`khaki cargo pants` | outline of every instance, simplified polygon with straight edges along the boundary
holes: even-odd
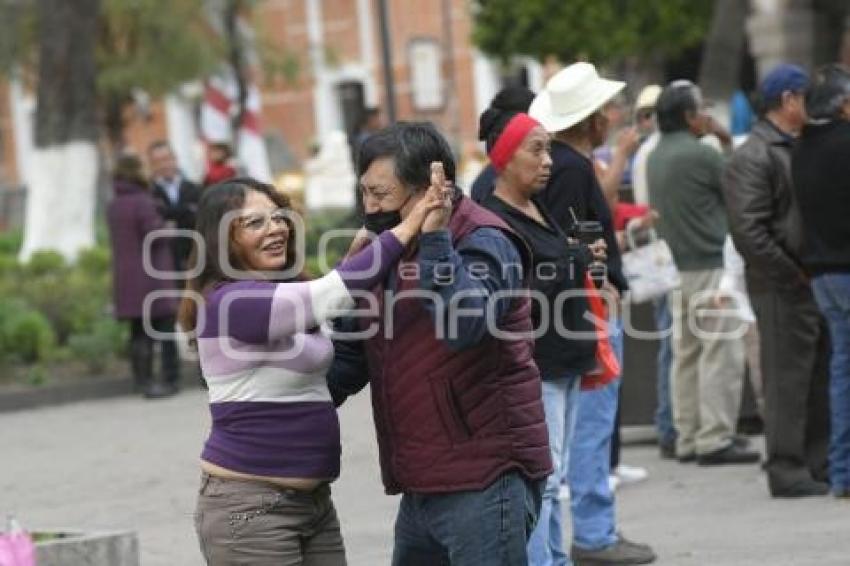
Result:
[[[672,318],[672,340],[671,395],[674,423],[677,433],[677,456],[682,457],[707,454],[724,448],[732,442],[741,404],[745,361],[743,338],[747,326],[728,309],[718,309],[713,303],[723,270],[710,270],[681,272],[681,288],[668,295]]]
[[[223,479],[203,473],[196,507],[195,524],[202,553],[207,563],[212,566],[236,566],[240,565],[261,566],[346,566],[343,541],[336,511],[330,497],[330,487],[326,484],[311,492],[283,488],[261,482]]]

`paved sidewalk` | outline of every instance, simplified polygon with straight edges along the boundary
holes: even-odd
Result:
[[[0,517],[13,511],[24,524],[37,528],[134,529],[140,534],[143,566],[190,566],[202,564],[192,528],[192,513],[198,480],[197,457],[209,423],[204,392],[192,390],[168,400],[152,402],[131,398],[92,402],[0,415]],[[850,503],[827,498],[796,501],[772,501],[767,495],[763,477],[756,466],[705,469],[660,461],[652,447],[629,447],[622,458],[629,464],[649,467],[651,476],[645,483],[621,489],[618,496],[620,527],[629,538],[653,544],[660,558],[657,564],[675,566],[847,566],[850,562]],[[389,563],[393,517],[398,500],[382,494],[367,393],[348,402],[341,412],[344,456],[342,478],[334,485],[334,498],[340,511],[350,566],[373,566]]]

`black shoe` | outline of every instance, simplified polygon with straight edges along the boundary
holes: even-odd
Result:
[[[841,488],[833,490],[834,497],[841,499],[850,499],[850,486],[845,488]]]
[[[777,498],[795,498],[817,496],[824,496],[830,493],[830,488],[828,484],[810,479],[806,479],[794,483],[782,489],[771,489],[771,496]]]
[[[676,458],[675,442],[660,442],[659,446],[660,458],[668,460],[675,460]]]
[[[697,457],[696,453],[689,453],[685,454],[676,456],[677,461],[682,464],[687,464],[696,461]]]
[[[149,399],[159,399],[169,397],[175,395],[179,390],[176,384],[168,383],[164,384],[157,382],[150,385],[143,395]]]
[[[761,457],[759,452],[741,447],[733,443],[726,447],[707,454],[697,455],[697,461],[698,465],[705,466],[733,464],[750,464],[759,462]]]

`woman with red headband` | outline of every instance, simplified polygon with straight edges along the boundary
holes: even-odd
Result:
[[[593,244],[593,251],[566,236],[537,199],[537,195],[548,183],[551,165],[549,136],[538,122],[526,114],[490,107],[480,118],[480,138],[484,140],[492,164],[498,175],[492,193],[480,203],[504,219],[527,243],[532,253],[530,286],[534,293],[532,320],[537,333],[534,358],[541,372],[544,405],[554,472],[547,481],[540,516],[528,544],[529,565],[569,562],[563,548],[559,494],[562,462],[569,445],[581,375],[595,368],[597,343],[593,325],[583,316],[589,307],[586,297],[578,291],[582,289],[587,265],[593,259],[604,259],[604,241]]]

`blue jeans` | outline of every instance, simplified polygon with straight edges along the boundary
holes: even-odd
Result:
[[[812,287],[816,301],[828,323],[832,348],[832,354],[830,362],[830,396],[831,430],[829,454],[830,480],[834,491],[850,490],[850,274],[834,273],[815,277],[812,281]]]
[[[659,347],[657,355],[657,379],[656,383],[657,399],[657,406],[655,414],[655,421],[659,444],[675,444],[676,434],[673,423],[670,387],[670,371],[672,360],[672,349],[670,333],[672,320],[666,295],[653,301],[656,329],[662,336],[659,341]]]
[[[620,382],[619,378],[596,390],[580,391],[575,429],[570,455],[569,478],[574,545],[583,549],[594,550],[605,548],[617,542],[614,496],[609,487],[611,440],[617,408]],[[618,320],[611,323],[611,345],[622,362],[623,341],[622,322]]]
[[[402,496],[395,524],[392,566],[513,566],[527,563],[526,544],[539,514],[543,481],[530,481],[518,472],[512,471],[502,475],[484,489],[438,494],[422,494],[406,493]]]
[[[563,545],[562,513],[559,494],[563,470],[568,469],[570,448],[576,419],[576,410],[579,392],[580,377],[574,375],[551,379],[547,379],[542,382],[544,407],[554,470],[547,479],[542,501],[540,516],[528,544],[529,566],[563,566],[571,564]]]

